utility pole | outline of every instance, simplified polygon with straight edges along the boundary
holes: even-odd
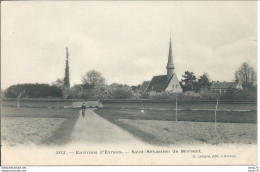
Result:
[[[21,107],[20,106],[20,98],[25,92],[25,90],[22,90],[19,94],[17,98],[17,108]]]
[[[216,115],[218,104],[219,98],[218,96],[217,101],[215,111],[215,130],[216,132],[217,119],[217,113]]]
[[[178,117],[177,110],[177,95],[176,98],[176,123],[177,121],[177,115]]]

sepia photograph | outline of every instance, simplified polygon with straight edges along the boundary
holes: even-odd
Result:
[[[257,1],[252,1],[1,1],[1,164],[7,166],[51,166],[68,165],[72,166],[87,165],[242,165],[253,166],[258,164],[257,123]]]

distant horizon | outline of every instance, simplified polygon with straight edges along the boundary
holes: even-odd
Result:
[[[132,86],[138,86],[140,84],[141,86],[143,82],[151,81],[152,77],[150,80],[145,80],[140,83],[136,85],[131,85],[124,83],[113,82],[109,84],[108,84],[105,79],[105,83],[106,85],[117,84],[127,85],[131,87]],[[39,82],[29,83],[21,83],[13,84],[13,85],[32,84],[47,84],[52,85],[52,83],[53,83],[57,80],[54,81],[50,83],[43,83]],[[211,79],[209,75],[210,82],[235,82],[235,79],[234,79],[230,81],[226,81],[212,80],[212,77]],[[76,83],[70,86],[70,88],[71,88],[76,85],[82,85],[82,83]],[[196,80],[198,80],[200,76],[204,75],[203,74],[199,76],[197,76],[194,74],[196,76]],[[0,88],[3,90],[4,90],[10,87],[11,86],[13,86],[11,85],[9,86],[8,87],[4,89]],[[63,81],[64,77],[62,78],[56,78],[58,79],[62,79]],[[183,77],[179,79],[180,83],[182,78],[183,79]],[[154,75],[157,76],[162,76],[160,75]],[[102,76],[104,75],[101,72]],[[161,74],[164,75],[168,75],[166,74]],[[188,72],[193,72],[191,71],[190,71]]]
[[[218,1],[214,2],[169,1],[161,2],[132,2],[125,1],[115,2],[111,1],[107,2],[79,1],[73,3],[64,1],[56,2],[34,2],[30,1],[16,2],[2,1],[2,27],[1,54],[2,72],[1,89],[5,90],[12,85],[29,83],[50,84],[59,78],[63,80],[65,73],[65,62],[66,58],[65,47],[67,46],[69,50],[70,81],[71,87],[76,84],[81,84],[81,77],[91,70],[99,71],[105,78],[108,85],[113,83],[126,84],[130,86],[135,86],[151,80],[153,76],[166,75],[166,68],[169,48],[170,32],[171,32],[173,58],[176,74],[180,82],[185,71],[193,72],[197,78],[207,72],[211,81],[230,82],[234,81],[234,73],[245,61],[257,71],[257,13],[256,2],[235,1],[229,2]]]

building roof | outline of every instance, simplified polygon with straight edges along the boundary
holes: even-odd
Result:
[[[225,89],[232,88],[236,88],[237,84],[236,82],[215,82],[211,87],[211,89]]]
[[[166,68],[169,69],[174,69],[173,59],[172,52],[171,39],[170,40],[169,51],[168,58],[168,62]]]
[[[142,91],[146,91],[147,88],[150,82],[151,81],[144,81],[140,87],[141,92]]]
[[[167,80],[167,75],[160,75],[158,76],[154,76],[151,81],[149,85],[146,90],[147,91],[153,91],[158,92],[165,91],[165,90],[168,86],[171,79]]]

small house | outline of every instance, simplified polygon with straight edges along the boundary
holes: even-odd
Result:
[[[232,89],[242,89],[242,85],[237,82],[213,82],[212,86],[210,88],[211,92],[220,94],[224,93],[229,90]]]

